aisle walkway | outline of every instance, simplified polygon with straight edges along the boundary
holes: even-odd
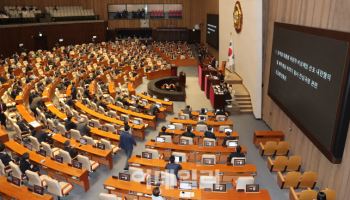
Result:
[[[247,146],[248,150],[247,162],[256,165],[258,170],[258,174],[256,177],[256,182],[259,183],[261,188],[268,188],[271,196],[273,200],[288,200],[288,192],[280,190],[277,186],[275,176],[271,175],[266,166],[266,162],[259,155],[258,151],[252,142],[252,139],[254,130],[263,130],[268,128],[263,121],[255,119],[253,115],[249,114],[245,114],[243,115],[235,115],[230,117],[235,123],[234,130],[238,132],[240,136],[240,144]],[[89,200],[97,200],[98,193],[106,192],[103,187],[103,183],[109,176],[116,175],[124,169],[125,157],[123,153],[119,153],[114,160],[114,167],[112,171],[103,166],[91,176],[90,181],[91,186],[90,190],[86,193],[79,187],[75,187],[75,189],[69,197],[63,199],[72,199],[76,200],[80,199]],[[174,114],[167,114],[167,121],[176,116],[178,112],[188,104],[195,110],[204,107],[211,108],[210,102],[199,88],[197,74],[197,68],[193,67],[183,67],[178,69],[178,71],[184,71],[187,76],[187,82],[186,93],[187,95],[186,102],[175,102],[174,107]],[[138,141],[133,155],[140,154],[144,150],[145,146],[144,147],[145,142],[156,137],[162,125],[167,125],[166,121],[161,121],[158,125],[156,131],[148,130],[145,141]],[[137,88],[137,92],[147,91],[147,80],[144,79],[144,83]]]

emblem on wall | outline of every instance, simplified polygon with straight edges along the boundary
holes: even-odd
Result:
[[[238,0],[235,4],[233,13],[234,27],[237,33],[240,33],[242,29],[243,17],[243,15],[241,5],[239,1]]]

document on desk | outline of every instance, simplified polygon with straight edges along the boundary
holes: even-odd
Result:
[[[190,198],[194,197],[194,192],[190,192],[180,191],[180,198]]]
[[[36,128],[42,125],[37,121],[33,121],[29,123],[32,127]]]

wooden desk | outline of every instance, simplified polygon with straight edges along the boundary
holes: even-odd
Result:
[[[1,127],[0,125],[0,140],[3,144],[4,143],[8,141],[9,141],[9,137],[7,132],[2,125]]]
[[[54,141],[55,146],[63,148],[63,144],[68,140],[70,141],[70,145],[78,150],[83,153],[87,154],[90,159],[99,163],[108,166],[111,170],[113,167],[113,161],[112,150],[103,150],[96,148],[91,145],[83,145],[73,139],[69,139],[64,137],[60,134],[54,134],[52,137]]]
[[[262,130],[258,130],[254,132],[253,142],[257,147],[261,141],[264,145],[266,141],[280,141],[284,140],[284,133],[282,131],[278,131]]]
[[[233,127],[233,121],[229,119],[225,121],[208,120],[206,121],[206,125],[211,126],[214,128],[218,129],[219,126],[223,126],[224,125]],[[176,118],[172,118],[174,119],[170,119],[170,123],[180,123],[186,125],[190,125],[194,126],[198,124],[198,121],[196,120],[188,119],[184,120]]]
[[[129,181],[125,181],[109,177],[104,183],[105,188],[109,190],[110,193],[115,194],[118,196],[126,197],[132,199],[137,199],[141,200],[146,199],[152,199],[149,197],[133,195],[130,195],[129,192],[133,192],[145,194],[150,195],[152,195],[152,192],[153,186],[148,186],[145,184]],[[180,193],[181,191],[177,189],[166,188],[165,186],[161,186],[160,189],[162,196],[167,198],[168,199],[181,199],[180,197]],[[189,199],[198,199],[198,200],[202,198],[201,194],[201,190],[197,189],[195,189],[190,191],[194,192],[194,197]],[[107,188],[115,188],[115,190],[111,190]]]
[[[199,111],[192,111],[191,114],[196,117],[199,117],[200,113]],[[209,111],[205,114],[209,117],[215,117],[215,113],[214,113],[210,111]],[[182,110],[180,113],[182,114]]]
[[[159,70],[148,72],[146,74],[148,80],[152,80],[163,77],[171,76],[171,69],[166,69],[164,70]]]
[[[24,104],[19,104],[16,106],[17,110],[24,120],[30,125],[35,128],[43,127],[42,126],[42,124],[36,120],[36,119],[26,107]]]
[[[159,111],[156,116],[158,116],[155,118],[160,119],[165,119],[166,117],[165,110],[166,112],[166,107],[162,106],[159,109]],[[152,109],[152,104],[149,103],[145,105],[144,108],[145,109],[149,111],[150,111],[151,107]],[[129,104],[134,104],[135,102],[134,100],[130,99],[126,99]]]
[[[231,183],[234,177],[243,176],[253,176],[257,175],[257,171],[256,166],[251,164],[247,164],[243,166],[230,166],[226,164],[204,165],[196,163],[190,162],[182,162],[181,165],[183,171],[190,172],[191,177],[186,177],[186,180],[192,180],[199,179],[200,175],[207,175],[210,173],[218,177],[220,182]],[[146,159],[134,156],[129,159],[130,166],[134,165],[136,166],[140,166],[144,169],[160,170],[164,171],[167,163],[169,163],[164,160],[160,159]],[[178,174],[181,175],[181,172]]]
[[[62,179],[62,177],[68,182],[77,184],[81,186],[86,190],[84,191],[88,191],[90,186],[89,183],[88,175],[88,171],[83,169],[79,169],[72,167],[65,163],[59,163],[55,161],[48,157],[44,157],[41,155],[33,151],[31,151],[20,144],[12,140],[9,141],[5,143],[5,145],[9,150],[21,156],[22,155],[27,152],[28,152],[30,156],[30,160],[37,164],[41,165],[47,171],[49,176],[53,178],[57,177],[58,179]]]
[[[206,154],[207,153],[211,154],[215,154],[217,159],[217,163],[226,163],[227,161],[227,157],[231,152],[235,152],[237,148],[219,146],[207,147],[195,145],[180,145],[172,143],[160,143],[153,141],[149,141],[145,144],[147,148],[152,148],[157,149],[162,155],[163,153],[165,158],[169,158],[172,152],[176,151],[177,152],[182,152],[186,153],[189,161],[192,162],[197,162],[201,161],[201,158],[202,154]],[[242,152],[246,154],[247,150],[246,147],[242,146]]]
[[[176,130],[171,130],[167,129],[166,132],[173,135],[174,137],[172,138],[174,143],[179,143],[180,138],[181,136],[185,131],[186,130],[174,129]],[[195,135],[194,142],[197,144],[203,144],[204,132],[194,131],[196,130],[192,131]],[[222,132],[216,131],[214,131],[214,133],[217,139],[216,140],[218,144],[218,145],[222,145],[223,141],[226,136],[226,134]],[[232,131],[231,136],[238,138],[237,139],[239,138],[239,134],[237,132],[233,132]]]
[[[138,96],[149,101],[157,103],[161,103],[163,107],[164,106],[165,106],[167,111],[169,112],[173,112],[173,102],[171,101],[166,101],[159,99],[154,98],[147,95],[141,94],[137,94],[137,96]]]
[[[145,114],[136,112],[129,110],[123,108],[112,104],[109,104],[106,106],[120,113],[126,114],[131,116],[143,119],[147,124],[155,129],[157,124],[156,125],[156,120],[155,116]]]
[[[7,178],[3,176],[0,176],[0,186],[1,184],[0,191],[1,195],[0,196],[4,198],[5,199],[27,200],[51,200],[54,198],[48,194],[40,195],[33,192],[29,191],[27,187],[22,185],[20,186],[15,185],[9,182],[7,182]]]
[[[77,101],[74,105],[82,111],[94,117],[104,121],[122,126],[124,126],[124,122],[115,118],[113,118],[106,116],[91,109],[81,103],[82,102]],[[132,132],[133,136],[143,139],[145,138],[145,133],[144,128],[145,130],[145,126],[144,124],[138,125],[134,125],[136,124],[129,123],[129,126],[134,129],[133,130]]]
[[[129,182],[109,177],[104,183],[105,188],[109,191],[109,193],[115,194],[119,197],[125,197],[136,200],[141,200],[152,199],[149,197],[145,197],[144,195],[140,196],[134,195],[130,195],[129,192],[140,193],[144,194],[151,195],[152,193],[153,186],[148,186],[145,184],[134,182]],[[194,189],[190,191],[194,193],[194,197],[189,199],[208,200],[219,200],[217,199],[226,200],[271,200],[268,190],[262,190],[258,193],[252,193],[238,192],[232,189],[225,192],[216,192],[206,191],[199,189]],[[161,195],[167,199],[185,199],[180,197],[180,192],[183,190],[166,188],[164,186],[160,186]],[[112,190],[113,187],[116,190]]]

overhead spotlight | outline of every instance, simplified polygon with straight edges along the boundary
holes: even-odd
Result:
[[[92,37],[92,43],[93,41],[94,43],[97,38],[97,36],[95,35],[93,36]]]
[[[24,44],[23,43],[19,43],[18,45],[20,48],[24,46]]]
[[[38,35],[40,37],[42,37],[43,35],[40,31]]]
[[[65,40],[63,38],[59,38],[58,42],[59,41],[61,43]]]

